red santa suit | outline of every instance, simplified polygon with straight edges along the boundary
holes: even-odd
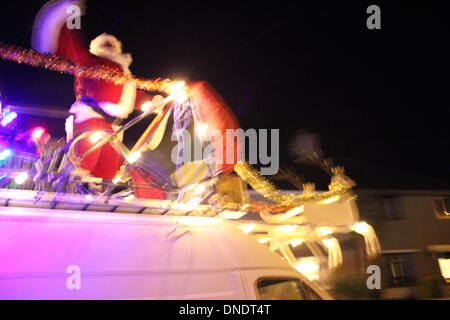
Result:
[[[82,42],[81,30],[68,28],[66,23],[69,16],[68,10],[69,6],[76,5],[83,9],[84,1],[61,0],[50,2],[43,7],[36,18],[33,30],[33,48],[40,52],[54,53],[81,64],[89,66],[96,66],[103,65],[130,74],[129,66],[132,60],[130,55],[122,53],[121,43],[113,36],[104,34],[93,40],[88,51]],[[102,80],[94,80],[75,77],[75,94],[78,101],[72,105],[70,112],[75,115],[73,131],[74,136],[87,131],[112,131],[117,120],[124,119],[130,114],[135,107],[139,108],[144,102],[151,100],[155,101],[161,100],[160,96],[149,96],[136,89],[133,83],[118,85]],[[237,129],[239,126],[235,116],[225,102],[210,85],[205,82],[197,82],[187,87],[194,104],[194,110],[196,125],[207,124],[209,128],[218,130],[225,138],[227,129]],[[83,159],[80,166],[92,175],[106,179],[113,179],[122,163],[121,156],[108,143]],[[136,196],[140,197],[161,199],[166,198],[164,191],[159,187],[137,188]],[[238,141],[235,140],[234,148],[230,151],[234,154],[233,163],[217,163],[217,170],[226,173],[232,171],[237,158]],[[230,152],[224,140],[211,139],[211,143],[215,149],[224,155]],[[77,145],[77,153],[81,155],[92,147],[93,143],[87,138],[81,140]],[[148,175],[142,175],[136,168],[133,172],[133,179],[137,184],[150,183]],[[155,130],[166,130],[158,125]],[[171,161],[171,155],[167,154],[167,161]]]
[[[83,43],[80,29],[68,29],[67,22],[70,16],[70,7],[76,5],[80,10],[84,8],[84,1],[60,1],[48,2],[38,14],[34,24],[32,44],[35,49],[40,52],[50,52],[87,66],[104,66],[121,71],[125,74],[131,74],[129,67],[132,61],[131,55],[122,53],[121,43],[113,35],[103,34],[91,41],[89,51]],[[136,91],[135,83],[131,82],[121,85],[116,85],[110,82],[76,77],[75,81],[74,90],[77,100],[71,107],[69,112],[74,115],[73,136],[88,131],[101,131],[112,132],[120,122],[120,120],[126,119],[135,107],[139,107],[144,102],[153,98],[140,91]],[[106,144],[85,157],[79,166],[86,170],[88,174],[105,179],[113,179],[123,162],[121,157],[110,144]],[[79,141],[76,146],[77,155],[82,155],[94,145],[88,137]]]

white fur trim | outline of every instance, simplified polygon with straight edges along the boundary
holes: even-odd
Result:
[[[94,55],[107,59],[116,63],[120,65],[125,73],[130,73],[129,68],[132,62],[132,58],[130,54],[126,54],[122,52],[122,43],[114,36],[109,34],[103,33],[91,41],[89,51]]]
[[[75,102],[71,107],[69,111],[71,114],[75,114],[75,118],[74,122],[76,123],[80,123],[88,120],[94,118],[98,118],[103,119],[103,117],[99,114],[93,110],[93,108],[85,104],[79,102]]]

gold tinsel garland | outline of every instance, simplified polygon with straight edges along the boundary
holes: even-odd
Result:
[[[235,172],[248,184],[256,191],[263,195],[266,198],[276,203],[284,205],[300,205],[306,202],[317,202],[324,201],[337,196],[353,197],[353,195],[350,191],[349,188],[343,185],[334,183],[329,185],[329,191],[321,193],[306,192],[302,194],[283,194],[268,180],[261,176],[256,170],[246,163],[237,163],[234,168]]]
[[[27,49],[15,46],[12,46],[0,43],[0,59],[13,61],[20,64],[24,64],[81,77],[98,80],[105,80],[113,83],[117,85],[121,85],[130,80],[135,82],[138,88],[147,91],[169,94],[171,86],[177,82],[173,80],[158,78],[150,80],[146,79],[142,79],[131,76],[124,75],[121,71],[105,66],[87,66],[76,63],[70,60],[56,55],[39,53],[31,49]]]

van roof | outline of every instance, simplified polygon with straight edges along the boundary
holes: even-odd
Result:
[[[244,233],[231,223],[218,218],[179,216],[167,216],[140,214],[106,213],[66,210],[51,210],[39,208],[0,207],[0,239],[1,255],[8,248],[8,260],[12,263],[0,265],[0,273],[19,272],[36,272],[41,266],[44,271],[46,261],[53,261],[55,269],[68,263],[72,257],[73,263],[84,264],[84,269],[93,272],[117,269],[123,271],[159,271],[164,272],[222,270],[261,268],[288,268],[293,270],[288,263],[259,243],[252,237]],[[33,266],[28,265],[32,258]]]

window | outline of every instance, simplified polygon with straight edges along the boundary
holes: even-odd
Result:
[[[414,285],[416,280],[414,267],[415,263],[415,254],[408,252],[406,253],[393,253],[383,254],[384,266],[384,270],[388,270],[385,274],[385,282],[387,287],[393,287],[410,286]]]
[[[436,216],[439,218],[450,218],[450,197],[442,197],[438,198],[434,198],[434,205]]]
[[[401,198],[389,197],[384,197],[380,199],[383,201],[384,207],[384,218],[392,220],[400,219],[404,218],[404,210],[403,203]]]
[[[259,296],[261,300],[322,300],[322,298],[311,288],[306,284],[297,279],[262,279],[257,282],[257,287]]]
[[[358,196],[358,205],[360,212],[361,216],[365,219],[371,220],[384,219],[395,220],[404,218],[405,211],[403,205],[402,199],[398,197],[386,196]]]

